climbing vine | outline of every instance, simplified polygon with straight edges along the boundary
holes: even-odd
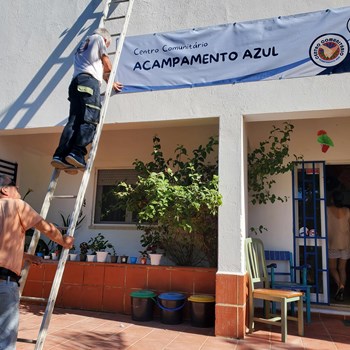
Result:
[[[289,157],[289,143],[294,126],[288,122],[284,122],[282,127],[277,127],[274,125],[267,140],[261,141],[258,147],[248,154],[248,189],[251,199],[250,198],[252,204],[266,204],[269,202],[273,203],[276,201],[286,202],[288,197],[284,196],[278,196],[272,192],[272,186],[276,183],[274,176],[279,174],[283,174],[292,170],[294,165],[294,161],[303,160],[302,156],[293,155],[293,159],[288,161]]]

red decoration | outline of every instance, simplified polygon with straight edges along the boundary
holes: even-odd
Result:
[[[321,145],[321,151],[325,154],[328,150],[330,146],[334,146],[333,142],[329,136],[328,136],[326,131],[321,129],[317,132],[317,136],[318,136],[317,140]]]

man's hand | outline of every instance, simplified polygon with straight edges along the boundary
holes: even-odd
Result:
[[[115,92],[121,92],[123,88],[123,87],[122,83],[118,82],[114,82],[113,84],[113,88]]]
[[[25,253],[24,254],[24,260],[28,261],[30,263],[35,265],[39,265],[42,264],[43,260],[42,258],[38,256]]]
[[[71,249],[73,247],[74,241],[74,237],[69,236],[65,235],[62,237],[63,239],[64,244],[62,244],[63,248],[67,249]]]

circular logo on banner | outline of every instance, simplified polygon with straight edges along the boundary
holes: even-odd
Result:
[[[333,34],[331,33],[322,35],[316,39],[314,41],[311,45],[309,52],[311,60],[317,65],[324,68],[327,68],[335,66],[341,63],[346,57],[349,51],[349,45],[347,40],[342,36],[338,34]]]

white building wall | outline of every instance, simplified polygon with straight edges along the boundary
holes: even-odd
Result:
[[[220,121],[220,187],[224,202],[220,210],[219,272],[245,273],[242,255],[242,241],[246,234],[245,228],[247,216],[244,204],[246,193],[242,175],[244,155],[242,151],[245,140],[242,136],[243,120],[285,118],[285,113],[327,110],[329,116],[336,115],[339,110],[346,114],[349,107],[350,80],[347,74],[279,81],[260,82],[199,88],[121,95],[112,98],[107,119],[108,127],[114,129],[114,123],[154,122],[167,120],[184,121],[212,117],[218,117]],[[87,33],[97,27],[102,6],[99,1],[67,0],[53,0],[46,2],[35,0],[29,1],[20,0],[15,3],[11,2],[2,5],[3,19],[0,24],[1,33],[10,33],[1,37],[0,42],[4,52],[0,59],[0,65],[3,78],[0,82],[0,126],[1,134],[41,133],[46,132],[57,133],[42,139],[40,162],[44,168],[39,178],[45,191],[50,168],[48,164],[68,112],[67,90],[72,72],[72,54],[80,39]],[[299,0],[291,1],[271,0],[263,3],[258,0],[179,0],[175,1],[153,0],[137,0],[135,4],[129,30],[130,35],[167,31],[295,14],[335,7],[350,6],[350,0]],[[38,170],[33,168],[31,157],[39,159],[30,149],[24,163],[35,175]],[[2,155],[9,140],[2,137],[0,143]],[[20,142],[24,151],[28,144]]]
[[[37,0],[28,1],[20,0],[15,5],[11,3],[3,5],[3,19],[0,24],[3,33],[10,33],[10,41],[8,36],[3,36],[0,42],[4,53],[0,59],[1,67],[4,77],[1,82],[0,111],[0,129],[51,127],[64,124],[68,112],[67,89],[72,73],[72,53],[81,39],[98,25],[103,5],[101,1],[68,0],[44,2]],[[259,113],[286,110],[303,109],[302,105],[297,104],[300,100],[310,106],[315,103],[322,108],[343,108],[345,91],[339,95],[337,87],[343,80],[342,75],[331,78],[326,77],[297,79],[290,81],[280,81],[239,84],[232,86],[213,87],[124,95],[112,99],[108,121],[153,120],[164,119],[164,115],[171,119],[219,115],[233,109],[243,113]],[[130,35],[167,31],[225,23],[260,19],[283,15],[289,15],[335,7],[350,6],[350,0],[325,1],[315,0],[309,1],[297,0],[292,2],[272,0],[262,6],[261,1],[255,0],[236,1],[220,0],[214,2],[209,0],[180,0],[176,1],[150,0],[138,0],[135,4],[129,30]],[[290,91],[296,92],[295,103],[290,98]],[[164,112],[166,107],[171,113]],[[275,99],[277,92],[280,98]]]

